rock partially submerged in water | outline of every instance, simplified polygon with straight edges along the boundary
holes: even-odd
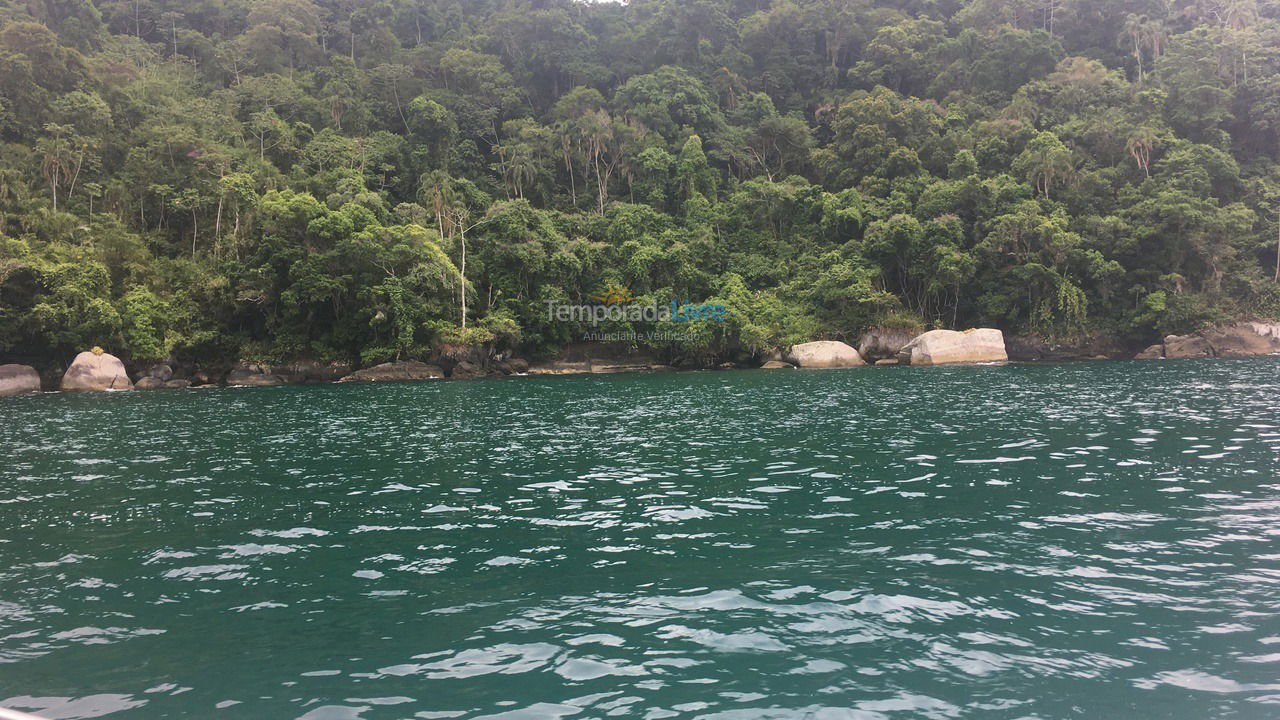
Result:
[[[186,379],[182,379],[160,380],[159,378],[148,376],[139,379],[134,385],[135,390],[186,389],[192,385],[191,381]]]
[[[609,374],[643,372],[652,370],[656,365],[646,358],[639,358],[634,360],[608,361],[591,361],[589,371],[593,374]]]
[[[761,369],[796,369],[793,365],[784,361],[778,360],[769,360],[761,365]]]
[[[17,364],[0,365],[0,396],[14,395],[35,392],[39,392],[41,388],[40,376],[36,370],[29,366]]]
[[[1006,335],[1004,339],[1008,359],[1012,361],[1049,361],[1100,360],[1127,357],[1134,351],[1129,344],[1120,338],[1101,334],[1068,339],[1056,338],[1052,339],[1033,334]]]
[[[862,366],[866,364],[857,350],[845,343],[837,341],[815,341],[792,346],[785,356],[785,360],[803,369],[822,368],[844,368]]]
[[[1227,326],[1216,326],[1199,331],[1213,349],[1215,357],[1247,357],[1280,353],[1280,323],[1246,322]]]
[[[1164,338],[1164,357],[1169,358],[1203,358],[1214,357],[1213,347],[1205,338],[1195,335],[1180,336],[1170,335]]]
[[[236,387],[260,387],[286,385],[286,379],[282,376],[267,372],[265,368],[255,364],[246,363],[239,366],[229,372],[226,378],[226,385]]]
[[[351,372],[351,366],[345,363],[337,362],[326,363],[309,360],[301,360],[283,364],[268,366],[251,363],[242,363],[227,374],[226,385],[255,387],[339,381]],[[205,379],[198,373],[193,378],[197,384],[205,384]]]
[[[1136,355],[1134,359],[1160,359],[1164,358],[1164,347],[1163,343],[1158,343],[1148,347]]]
[[[339,382],[392,382],[437,379],[445,377],[445,373],[440,367],[417,361],[398,361],[385,363],[353,372],[340,379]]]
[[[529,372],[530,366],[528,362],[521,358],[508,358],[510,359],[500,360],[494,363],[493,369],[498,372],[505,375],[517,375]]]
[[[301,360],[281,365],[271,366],[266,372],[280,377],[288,384],[336,382],[351,373],[353,368],[349,364],[340,362],[331,362],[327,363],[309,360]]]
[[[527,373],[532,376],[591,374],[592,362],[588,361],[551,361],[531,364]]]
[[[942,330],[933,330],[916,337],[898,353],[897,360],[904,365],[933,365],[996,362],[1004,362],[1008,359],[1001,330],[981,327],[964,331]]]
[[[137,391],[163,389],[166,381],[160,379],[155,377],[145,376],[138,379],[134,386]]]
[[[619,359],[558,360],[541,362],[528,365],[526,371],[529,376],[541,376],[603,374],[666,372],[675,370],[672,366],[654,362],[646,357],[636,357]]]
[[[132,390],[133,386],[122,362],[115,356],[104,352],[99,348],[95,348],[91,351],[86,351],[78,354],[62,378],[61,387],[62,391],[87,391]]]
[[[488,374],[482,365],[469,361],[464,360],[456,363],[453,367],[449,376],[455,379],[475,379],[484,377]]]
[[[864,332],[859,340],[857,349],[864,361],[874,363],[879,360],[896,358],[899,351],[913,340],[917,333],[904,328],[886,327],[877,327]]]
[[[1280,324],[1259,322],[1241,322],[1232,324],[1209,327],[1192,334],[1180,336],[1174,335],[1166,336],[1162,342],[1151,346],[1136,355],[1134,359],[1155,359],[1206,358],[1210,357],[1225,358],[1248,357],[1280,353]]]

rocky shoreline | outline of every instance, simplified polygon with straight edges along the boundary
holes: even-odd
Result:
[[[900,328],[875,328],[863,333],[856,347],[839,341],[814,341],[762,356],[743,352],[715,364],[688,358],[665,362],[654,354],[608,344],[581,344],[564,349],[556,359],[537,362],[503,355],[489,356],[476,347],[446,347],[429,361],[405,360],[358,368],[346,363],[303,360],[277,365],[243,363],[227,368],[207,368],[171,362],[140,368],[132,381],[123,361],[97,347],[79,354],[60,376],[20,364],[0,364],[0,396],[57,390],[75,392],[269,386],[330,383],[393,382],[521,376],[565,376],[708,369],[819,369],[893,365],[927,365],[1129,359],[1230,358],[1280,354],[1280,323],[1250,321],[1214,326],[1183,336],[1172,335],[1139,351],[1114,339],[1098,339],[1077,343],[1054,342],[1031,336],[1005,337],[1000,330],[985,328],[962,331],[934,330],[918,334]]]

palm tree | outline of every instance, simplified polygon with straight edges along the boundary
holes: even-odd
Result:
[[[70,127],[50,123],[44,127],[51,136],[40,140],[36,146],[42,156],[41,173],[50,187],[52,199],[52,208],[55,213],[58,209],[58,198],[60,187],[64,182],[71,182],[73,175],[73,167],[77,167],[74,161],[74,149],[72,140],[67,137]]]
[[[1150,177],[1149,168],[1151,152],[1158,143],[1157,133],[1150,127],[1144,125],[1134,129],[1130,134],[1126,142],[1126,151],[1143,171],[1146,177]]]
[[[1023,152],[1015,161],[1014,168],[1025,175],[1046,198],[1050,197],[1051,188],[1069,178],[1075,170],[1071,152],[1055,134],[1048,132],[1039,132],[1027,145]]]
[[[423,174],[419,184],[419,198],[425,200],[436,217],[438,230],[442,239],[458,238],[460,250],[459,262],[460,288],[460,327],[465,330],[467,319],[467,290],[466,269],[467,255],[466,232],[479,225],[482,219],[473,221],[473,208],[470,199],[457,182],[446,173],[438,170]]]

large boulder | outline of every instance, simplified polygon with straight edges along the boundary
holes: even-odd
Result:
[[[41,388],[40,376],[35,369],[29,366],[17,364],[0,365],[0,396],[14,395],[35,392],[39,392]]]
[[[341,378],[338,382],[390,382],[423,380],[444,378],[445,373],[439,366],[431,365],[417,361],[402,361],[385,363],[353,372]]]
[[[1216,357],[1247,357],[1271,354],[1280,352],[1280,324],[1253,322],[1244,322],[1231,325],[1206,328],[1198,333],[1210,344]]]
[[[877,327],[866,331],[859,340],[857,348],[858,352],[865,361],[874,362],[881,359],[894,358],[902,348],[912,341],[917,333],[907,329],[891,327]]]
[[[133,390],[133,384],[130,380],[123,364],[118,358],[95,347],[93,350],[79,353],[62,378],[61,387],[62,391],[86,391]]]
[[[934,365],[968,363],[1003,362],[1008,359],[1001,330],[982,328],[963,331],[935,330],[927,332],[915,338],[898,353],[897,360],[904,365]]]
[[[801,368],[843,368],[861,366],[866,364],[857,350],[843,342],[835,341],[815,341],[792,346],[785,356],[785,360]]]

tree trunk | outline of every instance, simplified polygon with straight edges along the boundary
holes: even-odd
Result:
[[[84,153],[82,151],[77,160],[76,169],[71,179],[67,196],[67,201],[70,202],[71,195],[72,195],[81,170],[84,157]]]
[[[461,316],[461,328],[465,331],[467,316],[466,293],[466,254],[465,227],[460,227],[461,255],[460,273],[461,277],[461,281],[460,285],[461,291],[461,300],[460,304]]]
[[[220,227],[224,204],[224,196],[220,194],[215,217],[215,243],[220,233]]]

